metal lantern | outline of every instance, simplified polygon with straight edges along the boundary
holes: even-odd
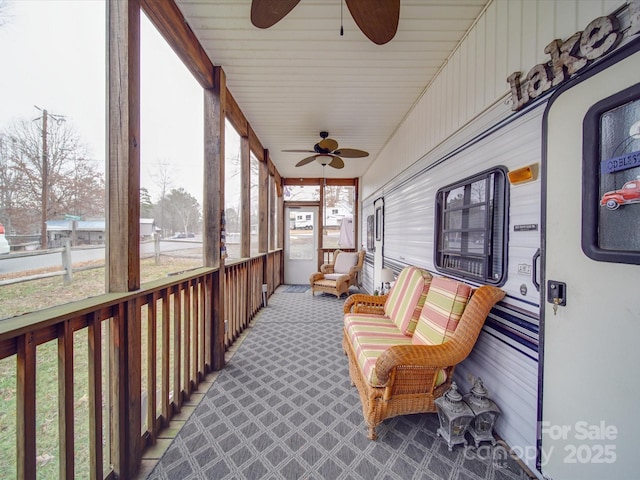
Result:
[[[435,400],[440,426],[437,431],[438,435],[443,437],[448,444],[449,451],[451,451],[454,445],[462,443],[466,445],[465,433],[474,417],[473,411],[463,400],[462,396],[457,390],[457,386],[454,381],[448,391],[441,397]]]
[[[477,448],[481,441],[490,441],[492,445],[497,444],[493,434],[493,429],[496,421],[501,412],[495,403],[488,398],[488,393],[479,377],[475,383],[470,393],[463,397],[465,403],[470,407],[474,414],[474,418],[468,430],[474,439]]]

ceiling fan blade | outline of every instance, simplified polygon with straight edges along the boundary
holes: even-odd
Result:
[[[395,36],[398,26],[400,10],[400,0],[389,0],[374,2],[367,0],[346,0],[347,6],[354,20],[365,36],[375,43],[379,45],[387,43]]]
[[[295,166],[298,167],[303,166],[314,161],[316,157],[315,155],[303,159],[298,162]]]
[[[332,152],[338,148],[338,142],[333,139],[329,138],[325,138],[319,142],[318,145],[321,148],[330,152]]]
[[[254,26],[264,29],[271,27],[283,18],[298,4],[300,0],[252,0],[251,11],[251,21]]]
[[[286,152],[301,153],[315,153],[315,151],[311,150],[298,150],[294,149],[292,150],[282,150],[282,152]]]
[[[332,161],[328,164],[332,167],[338,169],[340,169],[344,167],[344,162],[340,157],[336,156],[334,156]]]
[[[340,149],[334,152],[334,154],[339,155],[346,158],[360,158],[365,157],[369,155],[369,153],[365,151],[356,149],[344,148],[346,149]]]

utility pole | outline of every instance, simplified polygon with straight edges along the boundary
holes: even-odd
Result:
[[[43,250],[47,249],[48,247],[47,224],[46,226],[49,194],[49,170],[48,147],[48,139],[47,135],[48,121],[48,116],[58,123],[65,121],[65,117],[61,115],[57,115],[49,114],[46,109],[41,109],[37,106],[33,106],[42,112],[42,170],[41,214],[41,238],[40,243]]]
[[[47,227],[46,222],[47,218],[48,198],[48,162],[47,139],[47,118],[48,114],[46,109],[44,108],[42,118],[43,123],[42,130],[42,187],[41,206],[42,210],[41,223],[41,249],[46,250],[47,248]]]

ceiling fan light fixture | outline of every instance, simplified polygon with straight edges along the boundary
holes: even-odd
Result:
[[[332,162],[333,158],[332,156],[326,155],[317,155],[315,160],[323,166],[325,166]]]

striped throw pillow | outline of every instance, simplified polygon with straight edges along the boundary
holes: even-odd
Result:
[[[472,288],[468,285],[448,278],[438,277],[432,280],[426,300],[418,321],[412,340],[412,344],[431,345],[438,345],[444,343],[453,335],[472,292]]]
[[[416,327],[420,313],[424,304],[432,277],[427,271],[413,266],[408,266],[401,271],[394,285],[389,293],[384,306],[385,315],[390,318],[404,335],[412,335]]]

